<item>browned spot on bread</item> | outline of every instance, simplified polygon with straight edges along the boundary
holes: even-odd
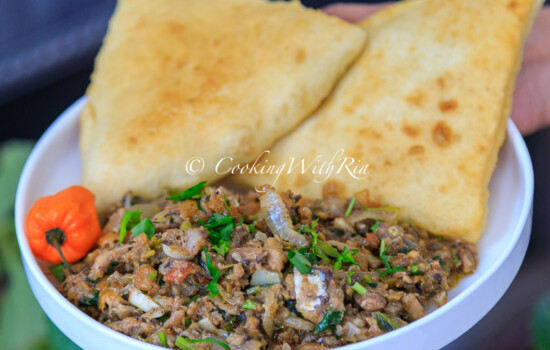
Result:
[[[433,140],[436,145],[440,147],[446,147],[450,145],[452,141],[452,130],[448,124],[443,121],[438,121],[435,125],[432,131]]]
[[[424,147],[421,145],[415,145],[411,147],[408,152],[409,155],[419,155],[424,153]]]
[[[445,83],[446,85],[445,79],[443,77],[439,77],[436,81],[437,85],[442,89],[446,88],[445,87]]]
[[[137,139],[133,136],[129,136],[127,139],[129,144],[135,144],[137,143]]]
[[[384,162],[384,166],[391,166],[392,164],[392,162],[386,159]]]
[[[342,110],[344,114],[349,115],[353,114],[354,110],[353,106],[347,105],[343,107]]]
[[[299,48],[301,49],[298,49],[295,58],[295,60],[297,64],[300,64],[304,62],[307,56],[303,49]]]
[[[408,125],[405,124],[402,128],[403,133],[410,137],[416,137],[420,134],[420,130],[419,129],[412,126]]]
[[[515,10],[517,6],[517,2],[515,1],[510,1],[507,5],[508,9],[513,10]]]
[[[413,93],[406,97],[406,102],[407,102],[418,107],[422,107],[423,105],[423,101],[424,97],[422,93],[423,92],[417,91],[413,92]]]
[[[456,99],[452,99],[448,100],[444,100],[440,101],[438,105],[440,110],[444,113],[450,112],[455,110],[458,106],[458,101],[457,103]]]
[[[438,190],[439,192],[444,194],[448,192],[448,187],[446,185],[443,185],[439,186]]]

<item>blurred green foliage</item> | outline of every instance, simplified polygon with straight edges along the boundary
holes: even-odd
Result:
[[[33,142],[16,140],[7,142],[0,146],[0,275],[2,283],[0,285],[0,339],[3,349],[18,350],[50,350],[80,349],[63,335],[47,317],[38,304],[29,287],[22,264],[15,234],[13,215],[13,207],[18,179],[24,164],[33,146]]]
[[[540,350],[550,350],[550,294],[546,294],[541,298],[538,301],[535,305],[534,311],[532,317],[531,330],[531,334],[535,348],[535,349]]]

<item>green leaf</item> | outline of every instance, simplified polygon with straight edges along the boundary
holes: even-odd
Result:
[[[380,220],[376,220],[375,224],[372,225],[370,229],[373,232],[375,232],[378,227],[379,227],[381,222],[383,221]]]
[[[546,294],[536,302],[534,310],[531,320],[531,334],[533,341],[535,349],[539,350],[543,350],[550,349],[550,294]]]
[[[194,199],[201,196],[202,194],[202,189],[206,187],[207,187],[207,181],[203,181],[185,190],[179,194],[174,196],[168,197],[167,196],[166,200],[175,201],[183,201],[189,199]]]
[[[350,250],[346,247],[344,247],[344,249],[340,255],[338,256],[337,260],[334,265],[334,269],[338,270],[342,269],[343,263],[349,263],[354,265],[358,265],[358,263],[354,260],[353,255],[357,254],[359,251],[358,249],[354,249]]]
[[[329,308],[329,309],[321,321],[317,326],[314,333],[318,333],[323,331],[327,329],[328,328],[332,329],[334,332],[334,327],[342,322],[344,318],[344,312],[338,311],[332,311],[332,308]]]
[[[230,349],[229,345],[215,339],[208,338],[202,339],[191,339],[178,336],[176,339],[175,345],[180,349],[183,350],[195,350],[196,348],[193,344],[193,343],[197,343],[208,342],[216,344],[222,347],[227,350],[231,350]]]
[[[246,290],[246,294],[251,295],[257,294],[261,290],[261,286],[258,285],[258,286],[251,287]]]
[[[384,240],[381,240],[380,250],[380,254],[379,255],[381,259],[384,263],[386,270],[379,273],[382,275],[387,274],[391,274],[397,271],[407,271],[407,269],[403,267],[394,267],[392,268],[386,256],[386,252],[387,252],[386,248],[386,244]]]
[[[119,243],[123,243],[125,238],[127,234],[127,230],[130,230],[140,222],[141,215],[141,211],[139,210],[135,210],[133,211],[128,211],[126,212],[121,220],[120,228]]]
[[[185,301],[184,305],[187,306],[193,302],[194,302],[200,298],[200,295],[196,294],[198,295],[196,295],[191,298],[186,302]]]
[[[351,278],[356,272],[352,270],[350,270],[349,272],[348,270],[347,277],[347,284],[351,284],[352,280],[351,282]]]
[[[59,282],[63,282],[65,280],[65,276],[63,273],[63,271],[65,268],[63,264],[59,264],[57,265],[53,265],[48,267],[48,268],[52,274]]]
[[[157,270],[153,271],[148,275],[148,279],[151,281],[155,281],[157,277],[157,271],[155,271]]]
[[[352,289],[358,293],[358,294],[363,295],[367,292],[367,289],[363,286],[360,284],[356,282],[352,287]]]
[[[229,250],[230,245],[231,241],[231,235],[234,229],[234,218],[230,216],[223,215],[216,213],[214,213],[203,226],[209,230],[208,232],[209,238],[212,243],[212,247],[219,255],[224,256]]]
[[[311,224],[311,227],[306,226],[302,226],[298,232],[298,233],[305,232],[309,233],[312,237],[312,244],[311,249],[315,255],[322,259],[322,260],[326,262],[330,262],[330,257],[337,258],[340,254],[336,248],[322,241],[318,240],[318,234],[314,231],[318,221],[318,219]]]
[[[233,316],[228,322],[228,323],[223,326],[224,329],[229,330],[233,329],[235,325],[236,320],[236,316]]]
[[[297,268],[300,273],[305,274],[311,274],[311,263],[303,254],[298,251],[294,250],[292,250],[288,252],[288,258],[291,263]]]
[[[345,217],[348,217],[351,213],[354,207],[356,201],[356,197],[353,197],[351,200],[349,205],[345,213]]]
[[[78,302],[79,306],[83,306],[84,307],[88,306],[97,307],[98,305],[99,294],[99,290],[94,290],[92,296],[88,297],[89,296],[84,297]]]
[[[147,235],[148,239],[151,239],[155,234],[156,227],[155,229],[155,227],[148,218],[144,218],[144,219],[131,229],[131,231],[134,237],[138,237],[141,233],[145,233]]]
[[[373,282],[371,277],[368,275],[366,275],[363,277],[363,281],[368,285],[373,288],[377,286],[377,283]]]
[[[209,273],[213,279],[208,285],[207,288],[210,292],[209,296],[213,298],[219,294],[219,291],[217,285],[218,280],[220,276],[220,271],[216,268],[214,267],[212,263],[208,252],[206,248],[202,247],[205,253],[205,256],[207,269]]]
[[[158,333],[158,337],[160,342],[163,347],[167,347],[167,343],[166,336],[165,332],[161,331],[159,332]]]
[[[382,331],[388,332],[398,328],[400,328],[384,314],[379,312],[376,312],[375,314],[378,326]]]
[[[242,309],[249,310],[254,310],[256,309],[256,305],[249,299],[248,298],[244,304],[243,303]]]

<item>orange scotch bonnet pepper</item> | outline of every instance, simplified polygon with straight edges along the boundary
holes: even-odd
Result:
[[[63,262],[70,272],[69,263],[76,262],[87,254],[95,244],[101,234],[101,230],[95,205],[93,193],[81,186],[71,186],[54,195],[41,198],[36,201],[28,213],[26,220],[26,232],[32,252],[38,257],[48,262],[57,263]]]

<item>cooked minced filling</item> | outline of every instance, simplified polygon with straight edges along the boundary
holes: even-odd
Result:
[[[322,199],[313,200],[294,195],[290,191],[279,193],[265,186],[264,193],[235,194],[222,187],[210,187],[202,183],[174,196],[146,203],[128,193],[119,205],[113,206],[96,249],[72,266],[73,274],[65,270],[61,291],[66,298],[96,320],[117,331],[145,342],[171,348],[192,349],[323,349],[365,340],[404,326],[447,302],[447,291],[462,276],[472,273],[478,263],[474,244],[434,236],[409,223],[398,223],[398,208],[381,207],[368,201],[368,191],[350,199],[340,199],[335,189],[327,185]]]

